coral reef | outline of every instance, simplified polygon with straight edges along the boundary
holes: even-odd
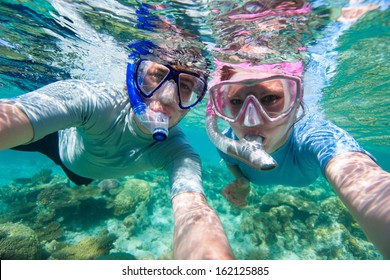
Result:
[[[161,259],[173,259],[173,216],[170,199],[170,189],[169,178],[161,171],[152,171],[116,180],[112,179],[97,181],[88,186],[71,186],[65,177],[53,176],[45,170],[30,178],[23,178],[0,188],[0,204],[1,208],[0,223],[0,258],[5,259],[136,259],[140,260]],[[224,226],[234,252],[238,259],[383,259],[375,247],[368,241],[359,226],[325,180],[319,180],[306,188],[296,188],[288,186],[252,186],[247,208],[240,208],[230,205],[219,192],[232,178],[225,168],[212,165],[203,167],[203,182],[208,202],[218,213]]]
[[[101,181],[100,181],[97,186],[99,187],[101,192],[103,193],[110,194],[110,191],[119,188],[120,184],[121,184],[119,180],[113,179],[106,179]]]
[[[234,179],[222,169],[213,166],[209,166],[204,169],[204,183],[207,196],[211,205],[217,210],[223,223],[235,255],[240,259],[383,259],[372,243],[368,242],[363,232],[350,213],[337,197],[325,179],[320,179],[308,187],[300,188],[285,186],[259,186],[253,185],[248,200],[248,207],[240,208],[230,205],[222,196],[220,192],[229,181]]]
[[[151,191],[151,187],[147,181],[137,179],[133,179],[125,182],[123,188],[116,196],[111,206],[113,207],[114,211],[114,215],[119,216],[128,215],[134,213],[139,205],[147,205],[150,201]]]
[[[3,224],[0,224],[0,259],[7,260],[27,260],[40,259],[41,255],[41,247],[37,237],[34,231],[30,228],[22,224],[7,223]]]
[[[85,237],[80,240],[75,244],[66,245],[52,254],[51,259],[72,260],[89,260],[96,259],[102,256],[108,255],[110,251],[113,247],[113,242],[116,238],[114,235],[110,234],[106,231],[104,231],[98,236],[89,237]]]

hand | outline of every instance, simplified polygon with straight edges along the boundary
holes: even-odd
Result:
[[[247,205],[246,199],[249,194],[250,190],[250,184],[249,180],[244,177],[241,177],[232,182],[223,189],[221,193],[229,202],[235,206],[239,207],[243,207]]]

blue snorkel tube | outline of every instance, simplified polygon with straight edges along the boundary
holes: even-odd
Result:
[[[134,115],[138,122],[139,123],[152,134],[153,138],[157,141],[163,141],[167,138],[168,134],[168,128],[169,120],[168,116],[163,113],[159,112],[155,112],[151,110],[148,110],[147,106],[144,101],[140,95],[138,90],[135,84],[135,73],[136,63],[140,56],[143,55],[148,54],[150,49],[156,46],[151,42],[146,40],[142,40],[135,43],[128,45],[135,50],[129,55],[129,62],[127,66],[126,81],[127,89],[129,98]]]
[[[168,116],[162,113],[149,110],[141,96],[135,84],[135,73],[137,62],[141,55],[149,54],[152,49],[157,46],[153,42],[146,40],[141,40],[127,46],[133,50],[129,56],[129,62],[127,66],[126,81],[127,89],[129,98],[134,115],[139,124],[140,124],[152,134],[153,138],[157,141],[164,141],[168,135],[168,126],[169,120]],[[138,19],[137,28],[141,30],[153,31],[156,26],[156,22],[160,21],[159,17],[152,15],[149,10],[154,8],[146,3],[142,3],[140,7],[136,11],[137,17]]]

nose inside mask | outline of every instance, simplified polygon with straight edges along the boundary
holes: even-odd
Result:
[[[157,98],[164,102],[168,102],[172,103],[173,102],[177,102],[176,97],[176,84],[172,81],[166,81],[156,93],[157,93]]]
[[[261,118],[258,111],[255,106],[251,101],[247,106],[247,107],[244,113],[244,118],[243,125],[249,127],[257,126],[258,125],[262,123],[261,120]]]

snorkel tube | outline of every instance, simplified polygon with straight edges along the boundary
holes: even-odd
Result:
[[[134,72],[135,74],[136,63],[140,55],[147,54],[155,45],[151,42],[146,40],[142,40],[135,43],[129,45],[130,48],[134,48],[134,50],[129,56],[129,62],[127,66],[126,81],[127,88],[129,99],[131,104],[131,108],[137,121],[146,129],[152,134],[153,138],[157,141],[164,141],[168,135],[168,131],[169,117],[163,113],[159,112],[155,112],[148,109],[146,104],[140,95],[134,81],[135,77]]]
[[[209,99],[206,115],[206,130],[209,138],[216,147],[223,152],[246,163],[253,168],[260,170],[270,170],[276,167],[277,165],[276,161],[267,153],[266,153],[262,144],[262,137],[251,136],[238,140],[232,139],[222,134],[219,130],[217,122],[219,117],[213,111],[211,102]]]

